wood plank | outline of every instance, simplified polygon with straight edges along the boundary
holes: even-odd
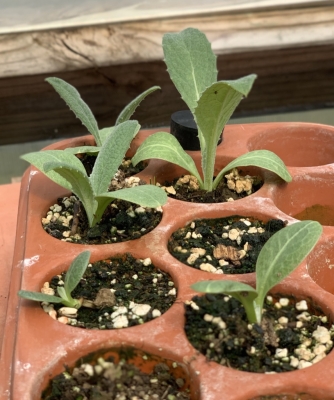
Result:
[[[75,27],[154,19],[191,16],[201,14],[228,12],[237,12],[242,10],[255,11],[266,9],[277,9],[281,7],[303,7],[328,3],[328,0],[292,0],[288,1],[284,0],[212,0],[208,3],[202,0],[188,0],[182,3],[178,0],[159,1],[153,0],[140,1],[134,0],[98,0],[71,0],[70,4],[67,0],[47,1],[41,0],[27,0],[23,2],[19,0],[0,0],[0,34],[45,30],[71,28]]]
[[[317,1],[308,4],[304,2],[302,9],[299,4],[285,8],[261,8],[254,11],[243,9],[198,16],[177,17],[155,20],[128,22],[53,30],[16,33],[0,35],[0,77],[7,77],[25,75],[47,74],[91,68],[96,68],[122,64],[162,60],[161,40],[164,32],[179,31],[189,26],[197,27],[206,33],[216,54],[242,53],[246,51],[261,51],[273,49],[330,44],[334,43],[334,1]],[[269,2],[252,2],[248,4],[262,3],[262,5]],[[240,3],[246,4],[245,0]]]
[[[258,73],[258,78],[248,98],[242,101],[234,116],[254,115],[284,111],[330,107],[334,107],[334,85],[328,83],[333,81],[334,71],[334,44],[262,51],[225,54],[218,57],[219,79],[235,79],[250,73]],[[140,93],[151,86],[158,84],[162,87],[161,91],[151,94],[141,105],[134,116],[144,127],[168,125],[171,113],[185,107],[178,93],[171,82],[166,70],[165,64],[160,60],[151,62],[127,64],[128,65],[91,68],[79,71],[69,71],[55,74],[78,88],[83,98],[92,109],[101,128],[113,125],[118,114],[124,106]],[[0,145],[14,143],[79,135],[87,133],[85,129],[50,86],[44,80],[48,75],[40,75],[0,79]]]

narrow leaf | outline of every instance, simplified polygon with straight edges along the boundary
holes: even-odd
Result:
[[[162,43],[165,60],[170,77],[189,109],[193,112],[197,105],[197,101],[204,90],[217,80],[216,57],[212,51],[210,43],[204,34],[197,29],[192,28],[188,28],[178,33],[168,33],[164,35]]]
[[[191,174],[195,176],[201,185],[202,181],[195,164],[193,160],[183,149],[175,137],[169,133],[163,132],[158,132],[148,137],[137,150],[135,155],[132,159],[133,165],[137,165],[141,161],[154,158],[164,160],[175,164],[187,170]]]
[[[62,303],[62,299],[59,297],[38,292],[27,291],[25,290],[20,290],[18,293],[19,296],[25,299],[41,302],[56,303]]]
[[[45,163],[55,162],[61,164],[63,163],[70,164],[75,168],[85,174],[85,170],[79,159],[73,155],[62,150],[44,150],[46,151],[33,152],[24,155],[20,157],[37,168],[49,178],[56,183],[65,188],[72,191],[72,187],[69,181],[65,179],[59,174],[51,169],[45,170]]]
[[[322,233],[322,227],[317,221],[302,221],[286,227],[274,234],[264,245],[258,257],[256,265],[256,275],[257,283],[256,288],[259,295],[255,302],[262,307],[264,299],[269,290],[277,284],[293,271],[311,251],[314,247]]]
[[[78,146],[80,147],[67,148],[63,151],[73,154],[84,154],[97,155],[101,148],[102,147],[92,146]]]
[[[191,285],[191,288],[199,292],[210,293],[219,293],[230,294],[236,292],[252,292],[256,293],[256,290],[252,287],[248,285],[241,282],[224,280],[210,280],[206,281],[201,281]]]
[[[130,146],[131,141],[139,130],[140,126],[137,121],[127,121],[115,127],[111,135],[110,134],[102,147],[97,157],[90,179],[91,185],[96,196],[107,191],[111,180],[117,171],[126,153]]]
[[[119,199],[131,202],[139,205],[144,207],[148,207],[155,208],[164,205],[167,201],[167,195],[164,190],[158,187],[151,185],[141,185],[130,188],[122,189],[116,191],[104,193],[96,197],[98,200],[103,199]]]
[[[78,119],[80,119],[82,123],[94,137],[98,146],[101,145],[98,126],[94,116],[87,104],[82,100],[80,94],[74,87],[63,80],[55,77],[51,77],[46,79],[47,82],[50,83],[60,96],[64,100],[68,106],[74,113]]]
[[[157,90],[158,89],[162,89],[158,86],[153,86],[142,93],[129,103],[121,112],[118,117],[116,121],[116,126],[123,122],[124,122],[130,119],[133,114],[142,101],[151,93]]]
[[[72,292],[76,287],[80,281],[82,277],[85,272],[89,262],[90,255],[90,251],[84,251],[77,256],[72,262],[66,274],[64,284],[65,291],[68,293],[72,293]]]
[[[217,144],[222,131],[231,116],[243,97],[247,95],[251,89],[257,75],[249,75],[234,81],[222,81],[215,83],[205,90],[201,96],[195,109],[194,116],[199,129],[198,131],[202,154],[202,166],[204,178],[205,190],[212,190],[212,182]]]
[[[214,182],[214,187],[216,187],[224,175],[228,172],[234,168],[244,166],[254,166],[266,169],[275,173],[287,182],[291,182],[292,178],[284,163],[281,158],[274,153],[270,151],[266,150],[256,150],[247,153],[237,158],[230,163],[223,169],[220,172],[217,176]]]

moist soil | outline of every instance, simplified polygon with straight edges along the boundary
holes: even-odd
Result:
[[[52,219],[46,224],[43,223],[43,228],[47,233],[56,238],[68,242],[84,244],[105,244],[121,242],[137,239],[151,231],[160,223],[162,216],[162,209],[145,208],[123,200],[115,200],[106,209],[101,219],[100,223],[91,228],[89,226],[87,217],[84,209],[81,203],[76,196],[71,196],[57,199],[57,204],[50,207],[50,211]],[[58,214],[61,218],[53,218],[55,206],[61,207]],[[64,221],[68,216],[73,217],[68,224]]]
[[[140,207],[132,203],[121,200],[115,200],[108,206],[103,215],[100,222],[90,229],[85,211],[83,205],[76,196],[72,196],[57,199],[57,203],[49,208],[48,215],[42,221],[43,227],[46,232],[57,239],[74,243],[87,244],[104,244],[121,242],[139,238],[153,229],[158,225],[162,217],[162,210]],[[147,164],[143,162],[134,167],[129,159],[125,157],[109,187],[109,191],[114,191],[126,186],[126,179],[138,173],[144,169]],[[88,175],[90,175],[94,166],[96,156],[84,154],[77,157],[79,157],[85,168]],[[146,183],[135,177],[137,185]]]
[[[91,306],[79,308],[77,319],[69,318],[68,323],[74,326],[89,329],[112,329],[138,325],[156,318],[168,310],[176,300],[176,289],[170,276],[153,265],[149,259],[139,260],[128,254],[101,261],[89,265],[79,284],[72,293],[72,297],[76,299],[83,298]],[[57,286],[62,286],[66,272],[52,278],[49,286],[57,292]],[[146,305],[147,313],[143,315],[139,311],[135,312],[134,305]],[[53,306],[57,310],[63,306],[57,304]],[[121,316],[121,320],[116,317]]]
[[[162,400],[191,399],[190,394],[184,379],[175,377],[173,373],[173,367],[169,366],[165,363],[157,363],[150,374],[143,372],[134,365],[121,360],[117,365],[112,356],[106,360],[98,359],[97,364],[92,367],[91,364],[83,364],[77,367],[72,371],[68,370],[54,378],[51,382],[49,386],[42,395],[42,399],[49,400],[106,400],[119,399],[128,400],[133,399]]]
[[[319,308],[314,305],[311,300],[307,299],[308,311],[296,310],[296,299],[292,296],[283,295],[267,296],[265,303],[262,324],[249,324],[244,308],[238,300],[222,294],[206,294],[202,296],[196,296],[185,305],[186,315],[185,332],[192,345],[210,360],[229,367],[248,372],[274,373],[290,371],[308,366],[324,357],[333,347],[333,328]],[[318,329],[327,328],[327,342],[317,343],[314,332]],[[281,306],[282,298],[289,300],[288,305]],[[317,360],[314,358],[320,351],[324,351]]]
[[[254,272],[258,256],[263,246],[270,237],[285,226],[285,222],[279,219],[272,219],[265,223],[250,217],[244,217],[235,215],[224,218],[212,219],[203,219],[195,220],[173,233],[168,243],[168,250],[174,257],[183,263],[194,268],[216,273],[233,274],[241,274]]]

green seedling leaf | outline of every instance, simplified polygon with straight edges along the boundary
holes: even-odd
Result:
[[[26,154],[20,157],[22,159],[28,162],[37,168],[49,178],[56,183],[65,188],[72,191],[72,185],[58,173],[50,169],[49,168],[47,172],[44,167],[46,163],[55,162],[60,164],[65,163],[69,163],[74,168],[85,174],[85,171],[83,166],[79,159],[76,157],[68,153],[68,154],[62,150],[46,150],[44,151],[34,152]]]
[[[47,172],[54,171],[66,180],[68,186],[70,186],[72,192],[79,198],[83,205],[85,209],[89,223],[91,224],[94,216],[95,210],[97,205],[94,197],[95,197],[93,190],[91,186],[90,181],[82,164],[83,171],[77,169],[71,164],[63,162],[56,162],[52,161],[44,164],[44,170]],[[68,152],[68,156],[76,157]]]
[[[215,189],[224,175],[231,170],[238,167],[245,166],[254,166],[266,169],[275,173],[287,182],[291,182],[292,178],[284,163],[281,158],[274,153],[270,151],[266,150],[256,150],[245,154],[241,156],[234,160],[230,163],[223,169],[219,173],[216,178],[213,185]]]
[[[20,290],[18,293],[19,296],[25,299],[30,300],[41,302],[56,303],[62,303],[62,299],[59,297],[42,293],[29,291],[24,290]]]
[[[124,122],[130,119],[133,114],[142,101],[150,94],[155,91],[162,88],[158,87],[160,86],[153,86],[142,93],[129,103],[121,112],[118,117],[116,121],[116,126],[123,122]]]
[[[155,208],[165,204],[167,201],[167,195],[164,190],[156,186],[150,185],[142,185],[129,188],[123,189],[111,192],[107,192],[96,197],[99,200],[105,199],[109,201],[110,204],[110,199],[119,199],[131,202],[139,205],[144,207],[148,207]]]
[[[245,309],[249,321],[256,321],[256,317],[254,308],[253,303],[256,298],[258,294],[254,288],[248,285],[241,282],[233,281],[226,281],[220,280],[218,281],[203,281],[195,283],[191,287],[195,290],[200,292],[211,293],[222,293],[233,297],[242,303]]]
[[[322,227],[317,221],[302,221],[286,227],[273,235],[264,245],[258,257],[256,265],[256,289],[258,296],[254,303],[262,309],[264,299],[269,290],[281,281],[294,270],[311,251],[314,247],[322,233]]]
[[[75,299],[74,300],[70,293],[66,292],[65,288],[60,286],[58,286],[57,289],[57,291],[62,300],[62,304],[63,304],[68,307],[71,307],[79,309],[81,305],[81,303],[79,300]]]
[[[96,196],[107,191],[111,180],[117,171],[126,153],[130,146],[131,141],[138,132],[140,128],[138,121],[126,121],[116,126],[113,131],[108,137],[101,149],[96,160],[90,179],[91,185]]]
[[[102,147],[92,146],[78,146],[80,147],[67,148],[63,151],[65,151],[72,154],[84,154],[97,155],[99,152],[101,148]]]
[[[79,283],[87,268],[89,262],[90,256],[90,251],[84,251],[77,256],[72,262],[66,274],[64,284],[65,291],[68,293],[72,293],[72,292],[76,287]]]
[[[204,90],[217,81],[216,57],[212,51],[210,43],[204,34],[197,29],[192,28],[188,28],[179,33],[168,33],[164,35],[162,43],[166,65],[170,76],[181,96],[193,113],[197,105],[197,101]]]
[[[99,135],[99,131],[97,123],[93,114],[88,106],[81,98],[80,94],[74,87],[63,80],[55,77],[51,77],[46,79],[47,82],[50,83],[60,96],[66,103],[71,110],[73,111],[77,118],[81,120],[82,124],[85,125],[88,130],[94,137],[98,146],[102,145]]]
[[[183,149],[175,137],[169,133],[163,132],[158,132],[148,137],[137,150],[135,155],[132,159],[132,164],[136,165],[143,160],[155,158],[167,161],[175,164],[185,169],[197,178],[201,184],[202,180],[198,172],[195,164],[193,160]]]
[[[247,96],[257,76],[253,74],[233,81],[221,81],[213,84],[203,92],[194,111],[194,117],[199,129],[198,129],[202,155],[202,166],[204,178],[204,189],[212,191],[212,182],[217,144],[222,131],[231,116],[243,97]]]
[[[102,144],[103,145],[109,136],[113,131],[115,127],[113,126],[111,127],[104,128],[99,130],[100,137]]]

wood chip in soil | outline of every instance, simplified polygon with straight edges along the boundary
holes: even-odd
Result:
[[[173,233],[168,242],[168,250],[176,259],[189,266],[201,270],[218,274],[241,274],[254,272],[258,256],[263,246],[270,237],[285,226],[285,222],[279,219],[272,219],[267,222],[263,222],[250,217],[234,216],[224,218],[195,220]]]

